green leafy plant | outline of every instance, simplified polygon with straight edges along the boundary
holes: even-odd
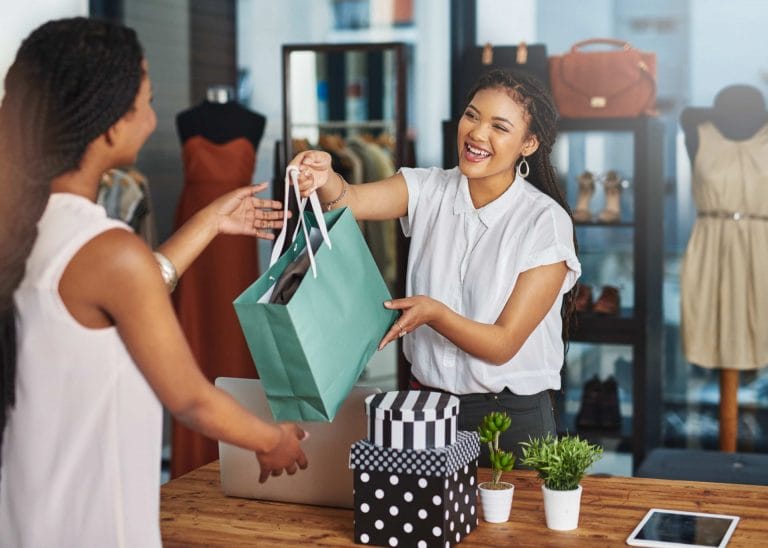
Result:
[[[511,452],[505,451],[499,448],[499,441],[500,435],[508,429],[511,424],[511,418],[504,412],[492,412],[485,416],[477,429],[479,436],[481,442],[487,444],[489,448],[490,460],[493,471],[492,482],[492,489],[499,489],[504,488],[499,485],[503,472],[508,472],[514,467],[515,457]]]
[[[589,467],[602,457],[603,449],[599,446],[590,444],[587,440],[580,439],[578,435],[567,435],[560,438],[548,434],[544,437],[531,439],[527,442],[521,442],[522,450],[522,456],[521,463],[534,469],[547,488],[560,491],[577,489],[582,478]]]

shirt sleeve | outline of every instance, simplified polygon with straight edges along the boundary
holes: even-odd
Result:
[[[405,236],[410,238],[412,231],[412,227],[411,220],[418,208],[421,191],[422,183],[429,175],[430,170],[422,168],[411,168],[403,167],[398,171],[404,178],[406,183],[408,194],[408,211],[407,216],[400,218],[401,227]]]
[[[529,251],[522,264],[521,273],[536,267],[553,264],[564,261],[568,269],[566,277],[561,288],[561,293],[565,293],[573,287],[581,273],[581,266],[575,253],[573,229],[572,221],[565,211],[557,204],[553,204],[541,212],[539,216],[534,220],[530,235],[531,243],[528,247]]]

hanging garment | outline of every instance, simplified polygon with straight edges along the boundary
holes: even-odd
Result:
[[[397,265],[397,220],[385,220],[383,221],[366,221],[363,228],[365,236],[375,260],[391,292],[396,293]],[[360,158],[363,166],[363,182],[369,182],[385,179],[395,174],[396,170],[391,158],[380,145],[365,140],[359,136],[347,140],[348,149]]]
[[[755,369],[768,365],[768,285],[765,281],[768,270],[768,124],[748,139],[740,141],[727,140],[711,122],[699,126],[700,143],[693,167],[693,196],[699,213],[683,259],[681,271],[682,338],[684,354],[689,362],[708,368]]]
[[[110,218],[122,220],[134,229],[134,230],[150,247],[154,248],[156,244],[156,232],[155,221],[147,179],[141,172],[134,168],[126,170],[115,168],[103,173],[96,202],[103,206]]]
[[[179,320],[202,371],[211,382],[220,376],[256,378],[256,371],[231,302],[259,276],[258,247],[255,239],[247,236],[222,235],[213,240],[192,264],[180,279],[173,298]],[[225,193],[250,183],[255,166],[256,152],[248,138],[237,138],[222,144],[217,144],[197,134],[183,142],[183,157],[185,184],[176,214],[175,227],[179,227],[198,211]],[[176,477],[218,458],[218,444],[174,422],[171,464],[171,476]]]

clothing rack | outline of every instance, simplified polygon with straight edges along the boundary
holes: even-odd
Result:
[[[126,223],[153,248],[156,242],[156,234],[154,214],[151,201],[148,180],[138,169],[132,167],[125,169],[114,168],[102,174],[97,201],[103,207],[110,218],[119,219]]]
[[[294,122],[289,125],[293,128],[312,128],[335,129],[347,129],[370,128],[395,128],[395,120],[370,120],[368,121],[336,121],[314,122]]]

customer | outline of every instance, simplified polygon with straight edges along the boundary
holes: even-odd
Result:
[[[265,424],[207,381],[198,368],[174,314],[166,285],[152,251],[120,221],[108,219],[103,208],[95,203],[101,174],[111,168],[132,163],[156,124],[147,69],[135,32],[129,29],[96,20],[77,18],[46,23],[32,33],[22,44],[5,80],[5,94],[0,111],[0,225],[3,423],[7,415],[0,482],[0,543],[4,546],[160,546],[159,499],[161,449],[161,401],[181,421],[208,436],[254,451],[261,467],[261,480],[308,466],[299,442],[305,434],[293,424]],[[270,239],[269,229],[281,226],[280,203],[251,197],[260,186],[236,189],[204,208],[160,248],[163,271],[170,285],[188,266],[217,233],[248,234]]]
[[[477,82],[458,126],[459,167],[452,169],[404,169],[380,182],[350,186],[331,169],[331,159],[325,152],[309,151],[297,155],[290,163],[300,167],[300,187],[305,196],[315,188],[328,209],[349,206],[358,220],[401,218],[402,231],[410,238],[406,296],[383,304],[403,313],[381,342],[380,347],[404,336],[404,353],[412,365],[413,388],[438,389],[461,397],[459,428],[474,431],[484,415],[493,410],[507,411],[512,417],[512,427],[502,439],[503,446],[519,454],[518,442],[556,430],[549,390],[560,388],[560,372],[564,359],[563,320],[567,321],[572,297],[570,291],[580,273],[569,209],[558,187],[549,158],[556,135],[557,114],[551,98],[538,81],[526,75],[492,71]],[[488,465],[487,452],[480,462]]]

